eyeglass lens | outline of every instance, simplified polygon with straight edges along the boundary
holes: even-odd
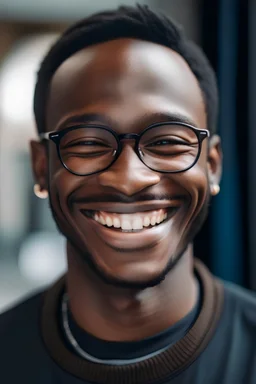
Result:
[[[166,124],[167,125],[155,126],[144,131],[139,141],[139,153],[142,161],[149,167],[157,171],[174,172],[184,170],[192,166],[198,156],[199,148],[199,142],[196,133],[190,128],[186,126]],[[100,171],[106,168],[113,162],[118,149],[118,142],[115,136],[109,131],[103,128],[97,127],[93,128],[89,127],[85,127],[69,131],[61,138],[59,148],[61,160],[70,171],[80,175],[84,175]]]

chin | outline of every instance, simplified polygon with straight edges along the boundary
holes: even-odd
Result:
[[[170,273],[182,256],[185,251],[185,249],[174,257],[170,258],[164,266],[159,265],[159,262],[149,263],[147,261],[138,263],[135,262],[124,265],[120,265],[119,268],[109,268],[105,265],[99,265],[89,253],[84,254],[82,258],[87,268],[89,267],[93,274],[104,283],[119,288],[123,288],[141,290],[157,286],[161,284],[169,273]]]

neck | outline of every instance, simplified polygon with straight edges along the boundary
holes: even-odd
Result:
[[[196,302],[198,293],[196,281],[193,272],[193,263],[192,246],[189,247],[172,270],[168,274],[161,284],[152,288],[148,288],[143,290],[131,290],[108,285],[99,279],[87,266],[76,253],[74,249],[68,243],[68,260],[67,289],[69,297],[70,308],[73,316],[80,327],[100,339],[112,341],[131,341],[138,340],[155,335],[173,325],[189,313],[192,309]]]

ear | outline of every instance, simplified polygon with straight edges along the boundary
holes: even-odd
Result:
[[[41,190],[48,190],[48,162],[47,149],[45,144],[34,140],[30,142],[31,159],[33,172],[36,183],[40,186]]]
[[[216,185],[218,186],[220,184],[222,173],[222,161],[223,157],[221,145],[221,140],[219,136],[217,135],[213,135],[210,140],[209,144],[208,153],[207,165],[208,169],[208,176],[210,184],[210,187]]]

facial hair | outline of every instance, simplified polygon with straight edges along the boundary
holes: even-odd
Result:
[[[184,254],[188,246],[193,240],[202,227],[207,217],[208,213],[210,198],[210,194],[209,183],[205,201],[199,213],[191,224],[188,232],[183,240],[183,246],[177,254],[170,256],[168,264],[160,274],[154,278],[146,281],[129,281],[113,277],[109,275],[105,272],[95,263],[93,258],[86,247],[82,249],[77,245],[76,241],[68,231],[63,229],[60,223],[60,221],[52,203],[51,194],[49,191],[49,204],[52,215],[58,229],[76,251],[86,266],[101,280],[106,284],[119,288],[141,290],[159,285],[180,260]]]

